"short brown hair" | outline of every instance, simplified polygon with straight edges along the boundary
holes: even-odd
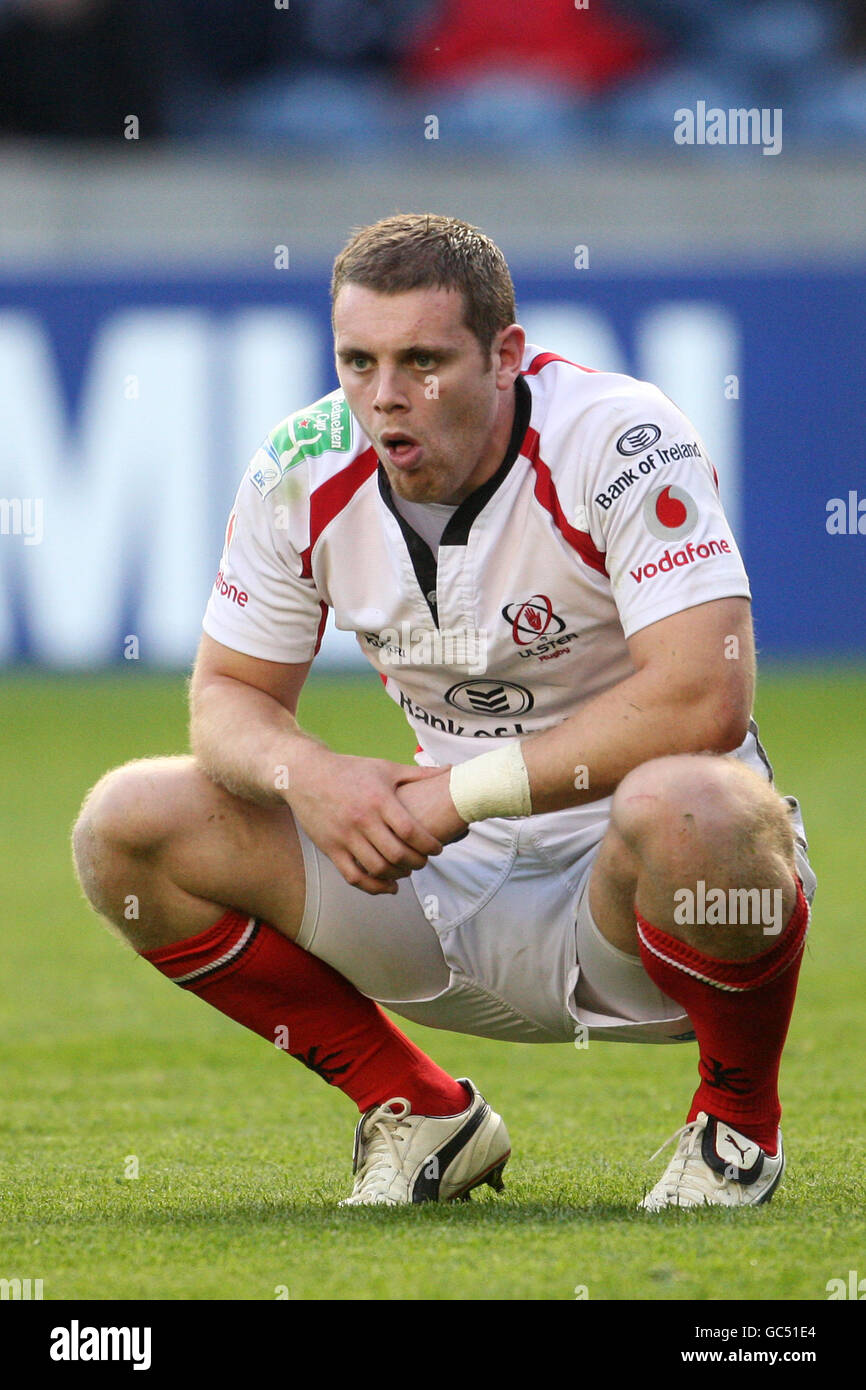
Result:
[[[384,294],[395,294],[432,286],[461,291],[464,297],[464,325],[475,335],[486,357],[496,334],[517,319],[513,284],[505,258],[493,241],[477,228],[455,218],[432,214],[398,214],[357,230],[335,261],[331,285],[332,310],[340,289],[347,283],[354,283]]]

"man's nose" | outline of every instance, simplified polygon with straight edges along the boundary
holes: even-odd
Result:
[[[373,403],[375,409],[383,413],[388,413],[397,408],[406,408],[409,404],[406,396],[402,373],[392,368],[380,367],[377,382],[377,387]]]

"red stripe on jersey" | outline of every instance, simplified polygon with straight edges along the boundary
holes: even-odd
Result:
[[[534,492],[536,498],[542,507],[548,511],[562,535],[588,565],[600,573],[607,574],[604,553],[599,551],[588,532],[578,530],[567,521],[558,496],[549,467],[541,458],[539,452],[540,439],[537,431],[530,427],[527,432],[524,452],[530,460],[536,475]]]
[[[325,602],[320,600],[321,616],[317,634],[314,656],[318,654],[323,639],[329,610],[328,606]]]
[[[551,352],[539,353],[533,360],[528,368],[523,371],[522,375],[532,375],[536,374],[552,361],[565,363],[587,373],[596,373],[597,369],[589,368]]]
[[[310,543],[301,556],[303,578],[311,577],[311,553],[320,536],[329,523],[347,506],[356,492],[378,468],[378,458],[374,448],[370,446],[341,471],[330,478],[313,492],[310,499]]]

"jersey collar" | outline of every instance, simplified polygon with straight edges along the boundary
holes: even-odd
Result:
[[[502,461],[495,473],[462,501],[446,525],[439,544],[453,546],[467,544],[472,524],[505,480],[517,459],[530,422],[532,397],[530,389],[522,374],[515,379],[515,413],[509,442]],[[405,541],[417,580],[434,619],[438,623],[436,608],[437,559],[426,542],[411,526],[395,505],[389,479],[380,461],[378,468],[379,494],[399,525]]]
[[[462,501],[446,525],[441,541],[442,545],[465,545],[473,522],[507,477],[518,456],[530,421],[532,402],[530,389],[522,374],[515,380],[515,411],[511,434],[504,457],[496,472]],[[391,486],[381,461],[378,466],[379,491],[384,502],[398,521],[405,536],[409,532],[427,549],[426,543],[418,536],[395,506]]]

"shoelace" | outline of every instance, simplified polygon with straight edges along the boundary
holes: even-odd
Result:
[[[394,1130],[411,1114],[411,1104],[404,1097],[396,1097],[370,1114],[365,1126],[365,1135],[375,1129],[379,1137],[365,1137],[364,1158],[356,1176],[356,1190],[360,1191],[378,1166],[389,1157],[395,1169],[399,1169],[401,1160],[397,1148]]]
[[[689,1173],[689,1163],[695,1153],[694,1139],[697,1133],[698,1121],[692,1121],[684,1125],[668,1138],[656,1152],[649,1161],[653,1161],[674,1141],[680,1141],[680,1148],[671,1161],[668,1169],[660,1180],[664,1185],[665,1195],[672,1196],[681,1193],[700,1199],[705,1197],[707,1178],[716,1186],[723,1186],[725,1179],[703,1165],[699,1172]],[[687,1134],[689,1138],[689,1144],[681,1143]]]
[[[648,1161],[652,1162],[673,1142],[680,1139],[686,1132],[695,1128],[697,1121],[688,1122],[681,1127],[665,1140]]]

